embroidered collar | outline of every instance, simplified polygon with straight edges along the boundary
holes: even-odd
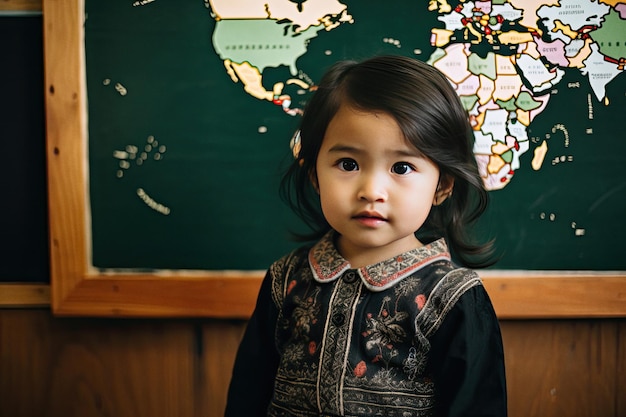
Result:
[[[364,284],[370,290],[376,292],[382,291],[394,285],[401,280],[427,265],[440,260],[451,260],[446,241],[442,238],[422,247],[411,250],[394,257],[375,264],[364,266],[356,270]],[[350,263],[339,254],[334,243],[335,231],[330,231],[310,249],[308,256],[309,264],[315,280],[321,283],[331,282],[337,279],[345,272],[351,268]]]

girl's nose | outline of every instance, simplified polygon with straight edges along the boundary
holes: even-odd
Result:
[[[369,175],[363,175],[360,184],[357,196],[360,200],[364,200],[370,202],[384,202],[387,198],[387,192],[384,175],[371,174]]]

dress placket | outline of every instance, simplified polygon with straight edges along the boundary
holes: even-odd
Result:
[[[343,415],[343,383],[348,364],[347,358],[349,353],[355,312],[363,286],[362,282],[355,270],[351,269],[343,273],[341,278],[336,281],[332,296],[322,344],[317,385],[319,410],[332,410],[339,415]]]

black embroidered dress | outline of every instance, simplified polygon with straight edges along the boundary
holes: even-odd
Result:
[[[355,269],[336,251],[332,231],[310,249],[302,248],[280,259],[271,266],[261,288],[256,308],[238,352],[229,393],[226,416],[433,416],[506,416],[506,393],[502,344],[498,323],[487,295],[476,272],[453,265],[443,239],[379,263]]]

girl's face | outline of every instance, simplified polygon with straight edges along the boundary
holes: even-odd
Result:
[[[339,233],[338,250],[355,268],[378,262],[423,245],[413,236],[427,218],[433,204],[440,204],[452,189],[438,190],[440,173],[437,166],[406,141],[395,119],[386,113],[362,112],[343,104],[328,126],[317,159],[314,183],[320,195],[322,211],[329,224]]]

